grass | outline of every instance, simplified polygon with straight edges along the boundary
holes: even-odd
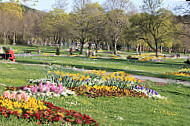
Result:
[[[41,63],[53,63],[63,65],[70,65],[74,66],[78,68],[93,69],[99,69],[109,71],[124,71],[127,73],[139,75],[143,75],[148,76],[166,78],[174,79],[185,80],[190,81],[190,78],[186,77],[181,77],[167,76],[162,73],[169,72],[173,72],[179,70],[185,66],[185,63],[182,62],[185,60],[181,59],[165,59],[165,62],[148,62],[134,61],[123,59],[91,59],[83,57],[73,57],[53,56],[55,57],[49,56],[44,57],[40,56],[35,56],[37,57],[17,57],[16,60],[17,62],[28,63],[38,64]]]
[[[190,122],[190,115],[189,117],[190,109],[190,88],[188,87],[170,85],[162,86],[158,86],[151,83],[151,88],[156,90],[163,96],[167,97],[167,100],[160,100],[146,99],[142,98],[142,99],[132,97],[116,98],[101,97],[96,99],[83,97],[79,97],[73,98],[74,97],[62,98],[57,98],[49,99],[49,101],[52,101],[55,105],[63,107],[70,110],[75,110],[79,112],[88,114],[101,124],[99,126],[128,126],[135,125],[133,126],[142,125],[146,126],[149,125],[165,125],[169,126],[178,125],[188,126]],[[32,66],[17,64],[4,64],[0,63],[0,70],[3,71],[0,75],[0,84],[4,83],[9,86],[19,86],[27,84],[27,79],[43,78],[45,74],[44,71],[45,67],[39,66]],[[13,117],[10,119],[6,119],[0,116],[0,124],[5,125],[23,125],[21,126],[28,125],[36,125],[36,122],[27,123],[26,120],[18,120]],[[5,88],[1,84],[1,89]],[[175,115],[169,115],[171,114],[177,114]]]

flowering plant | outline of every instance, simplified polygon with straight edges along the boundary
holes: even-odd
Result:
[[[29,101],[20,101],[14,100],[0,96],[0,114],[4,116],[5,117],[10,117],[10,115],[14,115],[20,118],[24,118],[28,120],[29,122],[33,120],[39,121],[38,122],[38,124],[46,124],[51,123],[58,122],[58,121],[64,124],[71,124],[92,125],[98,125],[98,123],[93,119],[85,114],[82,114],[77,112],[73,110],[69,110],[56,106],[52,103],[40,101],[37,101],[35,98],[31,97],[27,100]]]
[[[61,96],[68,97],[66,96],[71,95],[75,96],[75,93],[72,91],[71,91],[65,87],[63,86],[61,85],[63,84],[58,84],[58,87],[57,84],[53,83],[52,84],[49,82],[45,84],[44,85],[41,81],[38,85],[29,85],[21,87],[8,87],[5,89],[10,90],[20,90],[24,91],[30,96],[38,97],[36,96],[43,97],[56,97]]]

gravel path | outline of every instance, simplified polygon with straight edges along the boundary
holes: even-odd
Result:
[[[173,82],[182,83],[186,86],[190,87],[190,81],[186,81],[176,80],[171,80],[170,78],[170,80],[162,78],[153,77],[147,76],[137,75],[131,74],[131,76],[132,76],[139,79],[145,80],[149,80],[154,82],[163,83],[168,83],[168,81]],[[4,63],[19,64],[28,65],[43,66],[48,66],[50,65],[42,64],[32,64],[24,63],[12,62],[8,62],[0,61],[0,63]],[[86,69],[73,68],[73,70],[80,71],[88,71],[90,70]],[[109,73],[113,73],[111,72],[106,72]]]

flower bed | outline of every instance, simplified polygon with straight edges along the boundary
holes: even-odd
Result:
[[[114,86],[98,86],[96,85],[92,87],[90,85],[90,87],[86,85],[85,85],[81,87],[77,87],[69,88],[70,89],[74,91],[75,91],[78,96],[83,95],[88,97],[92,97],[94,98],[102,96],[107,97],[117,97],[132,96],[141,98],[142,97],[148,98],[148,97],[145,93],[141,92],[139,92],[127,89],[118,88]]]
[[[73,110],[69,110],[56,106],[52,103],[41,101],[37,101],[35,98],[31,97],[27,101],[23,99],[21,100],[23,101],[19,101],[15,99],[11,99],[0,96],[0,114],[7,118],[11,116],[9,115],[14,115],[18,118],[22,118],[27,119],[30,123],[30,121],[34,120],[38,121],[38,124],[47,124],[51,123],[58,122],[58,121],[64,124],[71,124],[94,125],[98,125],[98,123],[90,117],[85,114],[82,114],[77,112]]]
[[[49,79],[53,78],[52,82],[56,82],[61,83],[69,89],[75,91],[77,95],[84,95],[88,97],[96,97],[103,96],[118,97],[131,96],[140,97],[159,98],[164,98],[157,93],[153,95],[142,90],[137,90],[132,87],[139,86],[143,87],[143,86],[147,88],[147,84],[142,80],[132,77],[124,72],[120,71],[111,73],[109,74],[104,71],[98,70],[97,72],[96,70],[90,71],[85,71],[84,74],[73,74],[61,72],[57,68],[56,71],[48,71],[47,79]]]
[[[167,75],[180,76],[185,77],[183,76],[187,77],[190,77],[190,69],[188,68],[189,69],[186,68],[181,70],[180,70],[176,72],[168,72],[163,74]]]
[[[51,82],[47,82],[47,83],[43,85],[43,83],[41,82],[37,85],[29,85],[21,87],[6,87],[6,90],[15,90],[19,91],[20,90],[24,91],[30,96],[39,97],[37,96],[42,97],[55,97],[62,96],[67,97],[65,96],[71,95],[75,96],[75,93],[74,92],[67,89],[65,89],[67,88],[61,85],[63,84],[59,84],[57,87],[57,84],[52,83],[54,84],[49,83]]]

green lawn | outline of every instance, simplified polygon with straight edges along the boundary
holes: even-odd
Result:
[[[77,97],[75,98],[69,97],[65,99],[63,98],[59,98],[49,99],[49,101],[52,101],[55,105],[63,107],[72,110],[72,109],[82,113],[85,113],[89,115],[93,118],[100,123],[100,126],[110,125],[111,126],[118,126],[145,125],[143,126],[152,125],[160,125],[175,126],[173,125],[180,126],[188,126],[190,122],[190,114],[189,116],[190,110],[190,88],[188,87],[170,85],[162,86],[158,86],[151,84],[151,88],[156,90],[163,96],[167,97],[167,100],[158,100],[148,99],[142,98],[142,99],[131,97],[117,98],[101,97],[96,99],[83,97]],[[0,63],[0,68],[1,72],[0,77],[0,84],[4,84],[11,86],[19,86],[27,84],[27,79],[31,79],[43,78],[45,74],[45,67],[39,66],[32,66],[16,64],[4,64]],[[13,117],[10,119],[5,119],[0,116],[0,124],[5,125],[36,125],[36,123],[34,122],[28,124],[25,120],[18,120]],[[78,58],[74,58],[75,63]],[[4,87],[0,85],[2,91]]]
[[[185,66],[185,64],[183,59],[165,59],[165,62],[149,62],[133,61],[129,61],[125,59],[93,59],[82,57],[72,57],[54,56],[37,56],[33,57],[16,57],[16,61],[18,62],[27,63],[32,63],[36,64],[41,63],[53,63],[63,65],[70,65],[74,66],[78,68],[93,69],[98,69],[110,71],[124,71],[127,73],[133,74],[150,76],[157,77],[168,78],[175,79],[186,80],[190,81],[190,78],[186,77],[176,77],[163,75],[163,73],[168,72],[173,72],[179,70]]]

